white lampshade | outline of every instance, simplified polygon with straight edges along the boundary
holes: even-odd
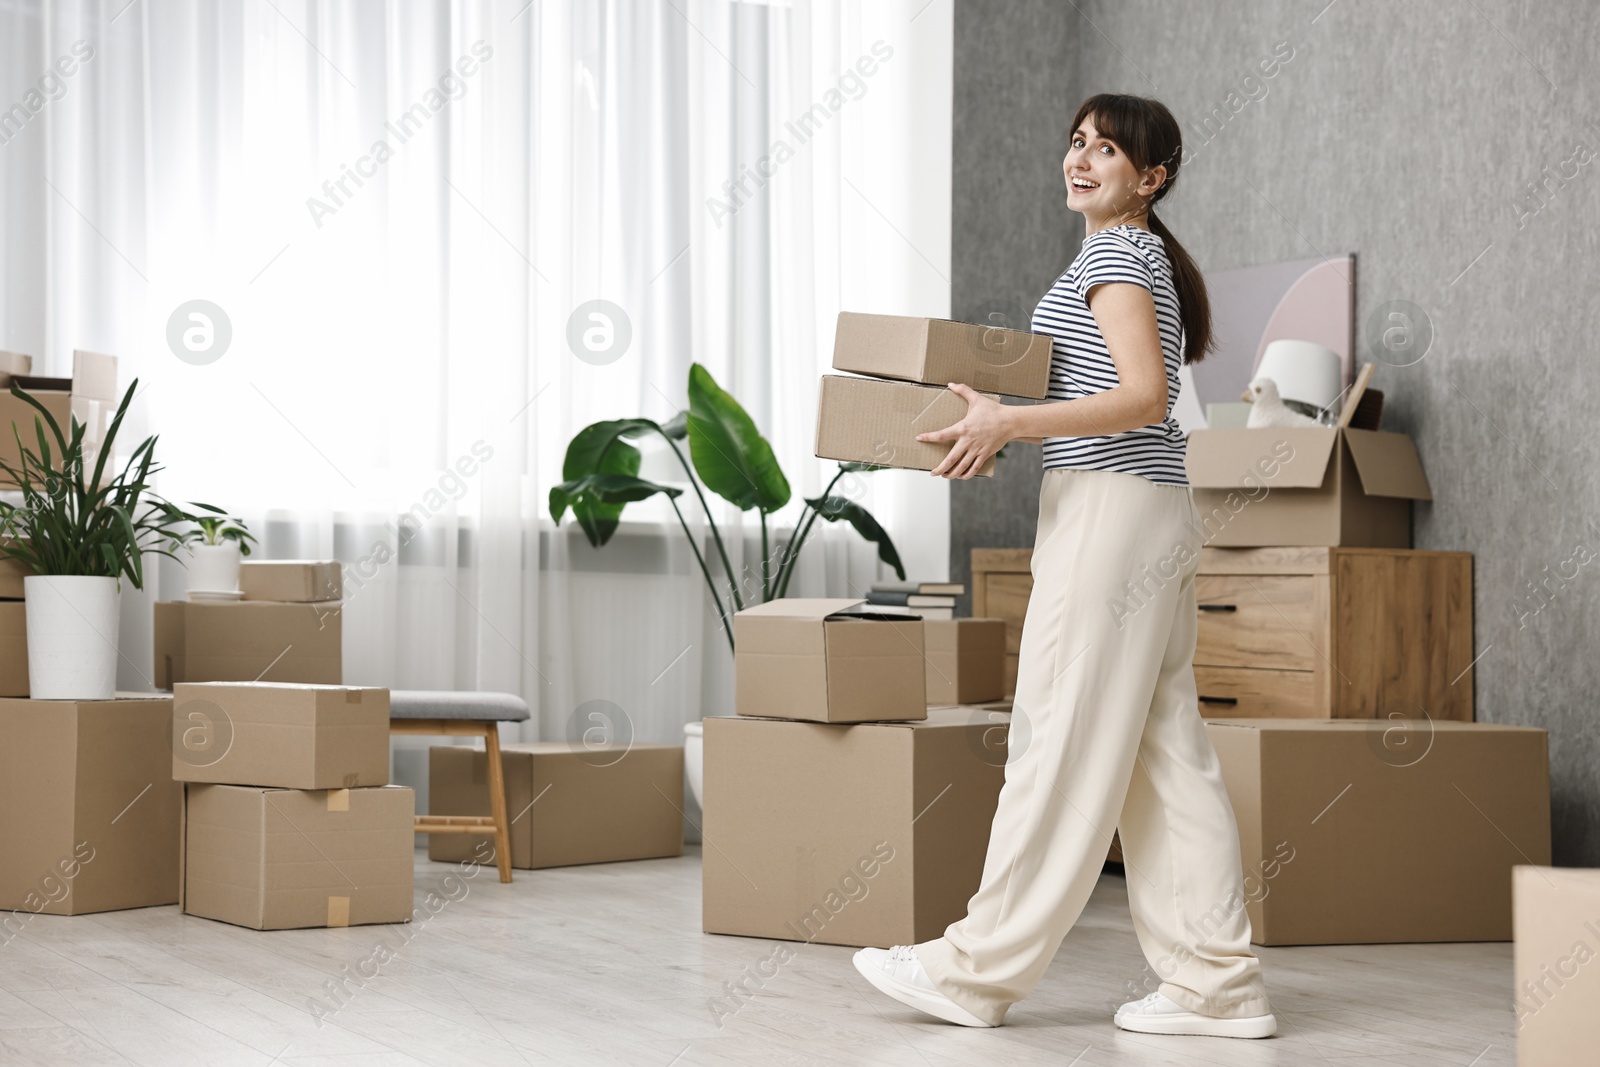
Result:
[[[1332,404],[1341,392],[1342,364],[1337,353],[1321,345],[1309,341],[1281,339],[1268,343],[1255,373],[1257,377],[1270,378],[1276,385],[1281,398],[1300,402],[1320,410]]]

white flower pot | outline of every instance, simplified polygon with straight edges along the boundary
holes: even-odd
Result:
[[[239,577],[241,561],[241,553],[237,542],[228,541],[217,545],[198,544],[190,546],[187,567],[189,592],[218,593],[234,594],[239,592]]]
[[[89,700],[110,699],[115,696],[118,658],[119,591],[117,579],[108,577],[35,575],[24,578],[30,695],[33,699]]]

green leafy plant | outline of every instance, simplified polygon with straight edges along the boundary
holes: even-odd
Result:
[[[569,509],[593,547],[610,542],[626,505],[661,494],[671,503],[715,602],[731,650],[734,643],[731,614],[747,606],[744,592],[759,592],[759,603],[785,596],[798,558],[817,520],[849,523],[861,536],[877,545],[878,557],[904,579],[904,568],[889,535],[867,510],[846,497],[832,495],[844,474],[882,469],[865,463],[843,463],[819,497],[806,498],[792,537],[771,551],[768,516],[790,503],[791,490],[772,449],[742,405],[718,385],[702,365],[694,363],[688,375],[689,410],[664,423],[642,418],[601,421],[585,427],[570,441],[563,464],[563,482],[550,491],[550,515],[558,525]],[[680,464],[711,532],[722,581],[717,580],[679,505],[684,489],[640,479],[641,451],[631,442],[651,436],[664,440]],[[722,534],[712,514],[705,489],[745,511],[758,511],[762,550],[759,590],[743,590],[728,556]],[[726,603],[718,587],[729,594]],[[688,444],[687,457],[679,442]]]
[[[15,422],[12,427],[19,458],[15,463],[0,458],[0,468],[22,496],[21,505],[0,501],[0,556],[16,560],[38,575],[73,575],[130,579],[135,588],[143,588],[143,553],[152,552],[174,558],[173,550],[185,542],[185,528],[197,518],[151,491],[151,477],[161,469],[154,457],[157,436],[148,437],[133,450],[122,470],[107,477],[107,464],[114,454],[115,440],[138,385],[137,379],[128,388],[97,449],[92,468],[87,464],[86,427],[73,417],[67,434],[39,401],[12,382],[11,394],[35,408],[35,443],[26,444]]]
[[[251,553],[251,546],[256,543],[256,538],[249,531],[243,521],[229,516],[221,509],[211,505],[196,502],[193,506],[212,513],[208,515],[193,515],[197,528],[185,541],[195,541],[210,546],[215,546],[231,540],[237,544],[241,555],[248,557]]]

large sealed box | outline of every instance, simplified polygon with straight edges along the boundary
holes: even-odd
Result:
[[[1239,824],[1247,910],[1256,944],[1287,945],[1510,940],[1512,933],[1511,870],[1517,864],[1550,862],[1550,797],[1546,731],[1537,728],[1423,719],[1351,720],[1228,719],[1206,722]]]
[[[219,603],[159,602],[155,603],[153,661],[155,687],[169,689],[178,682],[265,681],[336,685],[342,683],[342,636],[339,603],[286,603],[245,600]]]
[[[1562,1067],[1593,1062],[1600,1044],[1600,969],[1592,965],[1600,950],[1600,870],[1520,866],[1513,872],[1515,1008],[1517,1024],[1517,1062],[1520,1067]]]
[[[256,561],[244,560],[240,564],[239,584],[245,601],[308,602],[339,601],[342,597],[342,564],[338,561],[284,560]]]
[[[324,790],[273,789],[250,786],[191,784],[186,787],[183,826],[182,912],[260,930],[408,922],[413,914],[414,791],[401,786]]]
[[[86,453],[92,461],[118,403],[117,384],[117,359],[113,356],[75,350],[71,379],[21,377],[17,383],[47,410],[65,435],[70,438],[71,419],[75,418],[85,426]],[[9,383],[0,393],[0,458],[13,465],[20,463],[17,438],[37,453],[36,419],[42,422],[35,408],[10,394]],[[12,486],[16,483],[0,472],[0,486]],[[49,429],[45,427],[46,439],[51,441],[52,454],[56,450]]]
[[[1003,699],[1005,686],[1005,621],[1000,619],[967,618],[951,620],[924,620],[926,700],[929,705],[978,704]]]
[[[917,434],[944,429],[964,418],[968,403],[946,387],[876,379],[827,375],[821,378],[815,453],[820,458],[931,472],[948,454],[951,444],[917,441]],[[992,456],[976,472],[981,476],[992,476],[995,462]]]
[[[1299,546],[1411,547],[1411,501],[1433,499],[1413,441],[1407,435],[1350,428],[1307,427],[1259,429],[1198,429],[1187,435],[1186,470],[1207,545],[1219,547]]]
[[[13,697],[25,697],[29,695],[29,682],[25,602],[0,599],[0,696]]]
[[[618,753],[592,752],[561,742],[532,742],[501,745],[513,867],[530,869],[682,855],[684,748],[636,742]],[[490,816],[486,754],[482,748],[443,745],[431,747],[429,767],[429,815]],[[484,838],[461,834],[429,834],[428,858],[438,861],[471,860]]]
[[[69,915],[175,903],[178,898],[181,787],[171,779],[169,741],[173,698],[163,696],[91,701],[0,699],[0,910],[0,943],[17,933],[34,913]]]
[[[22,600],[26,597],[24,579],[33,573],[28,566],[13,558],[0,556],[0,600]]]
[[[838,317],[832,367],[840,371],[942,386],[960,382],[982,391],[1035,399],[1047,398],[1051,366],[1052,338],[1046,335],[932,318],[841,312]]]
[[[735,613],[735,710],[738,714],[836,723],[887,720],[916,720],[926,717],[923,621],[906,615],[854,610],[863,603],[858,599],[781,598]]]
[[[235,784],[297,789],[324,789],[380,786],[388,782],[390,692],[384,688],[303,685],[280,683],[178,683],[171,704],[171,777],[179,781]]]
[[[936,708],[921,722],[840,725],[738,717],[704,718],[704,838],[709,844],[703,858],[703,927],[706,932],[855,946],[911,944],[937,937],[948,924],[962,917],[979,883],[1004,771],[1004,746],[993,745],[993,724],[973,708]]]

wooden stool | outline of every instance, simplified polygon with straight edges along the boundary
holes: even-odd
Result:
[[[498,732],[498,723],[526,721],[531,717],[527,703],[513,694],[496,692],[391,690],[391,735],[480,736],[485,740],[492,816],[415,816],[415,833],[459,833],[493,837],[500,883],[511,883],[511,849]]]

